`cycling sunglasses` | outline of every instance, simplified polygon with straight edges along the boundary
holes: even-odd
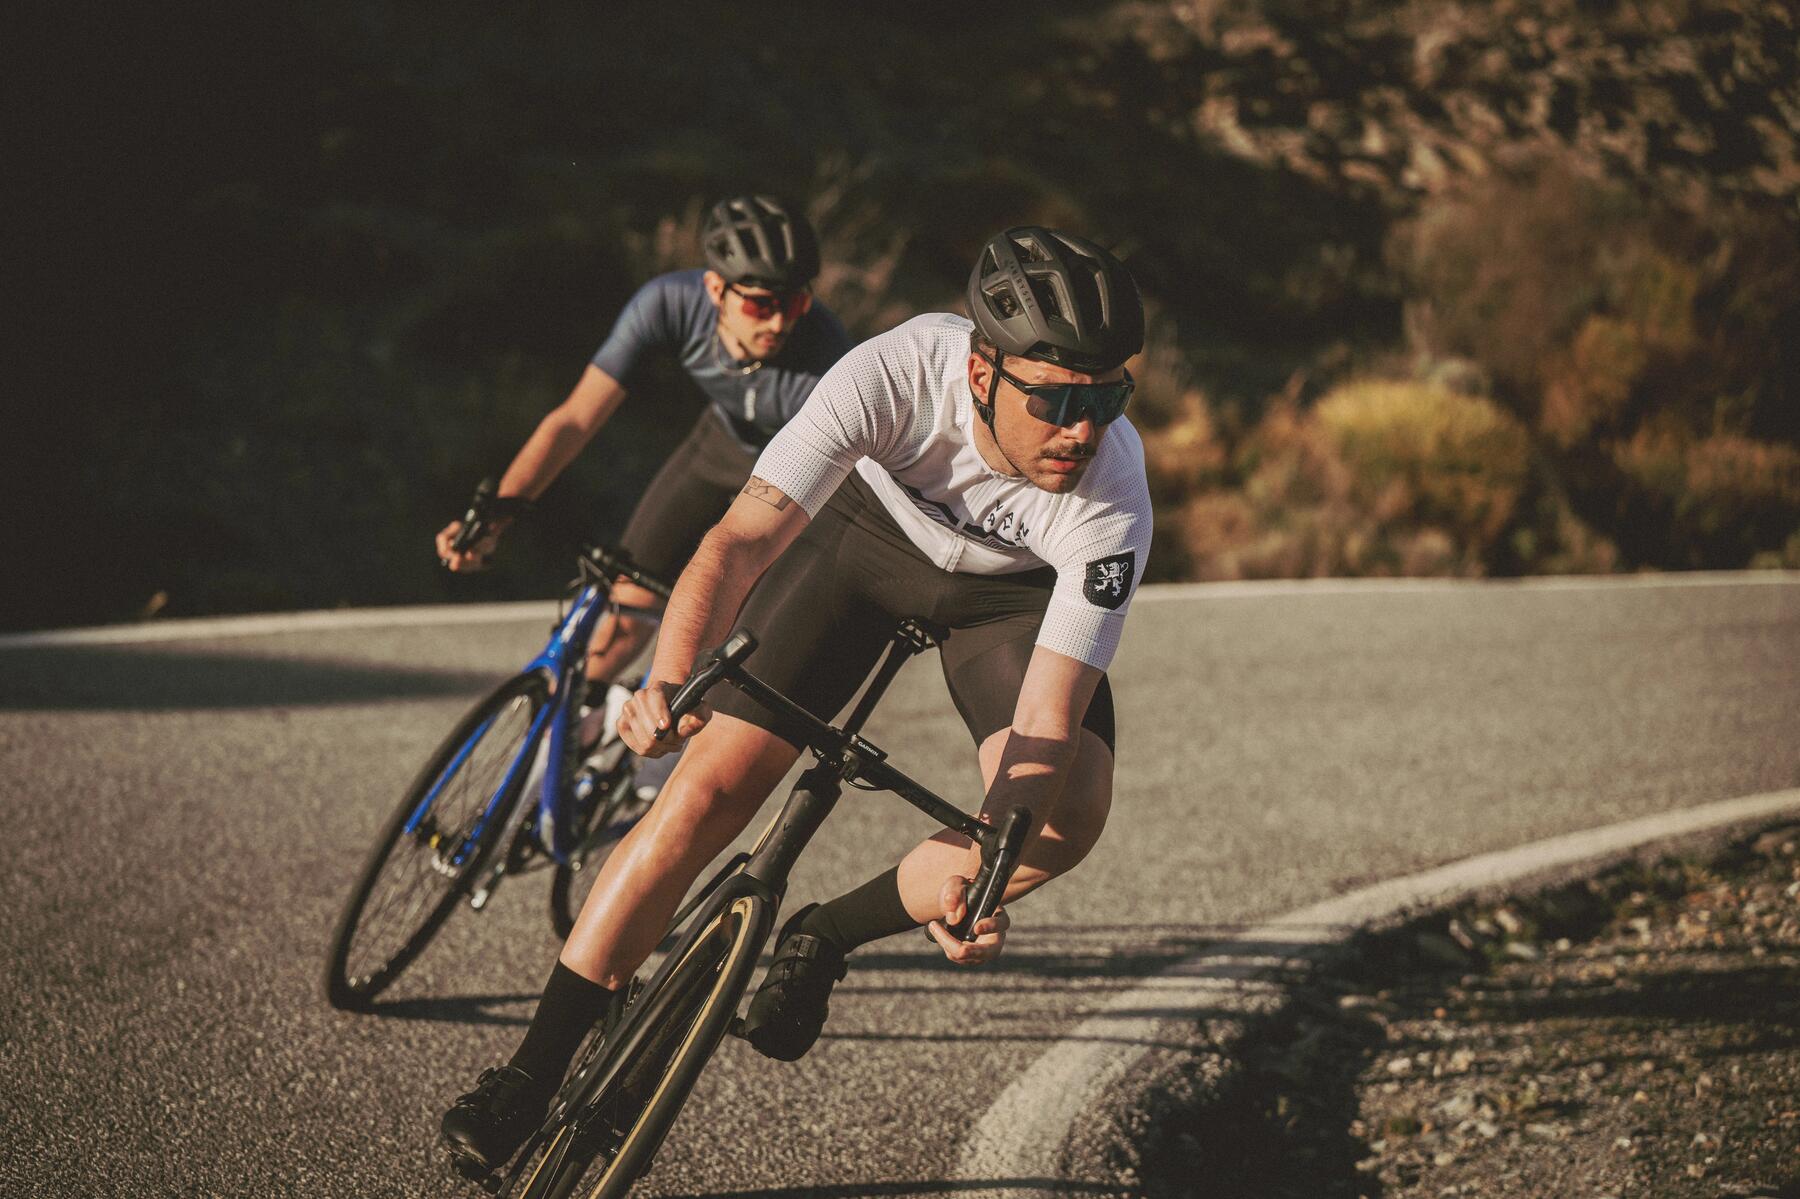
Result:
[[[1105,425],[1117,419],[1123,412],[1136,384],[1127,370],[1121,380],[1101,383],[1028,383],[1007,372],[1001,364],[1002,354],[997,351],[991,362],[999,376],[1026,396],[1026,412],[1037,420],[1066,428],[1078,423],[1086,416],[1097,426]]]
[[[789,320],[795,320],[809,310],[813,299],[812,294],[804,289],[782,292],[751,293],[742,290],[735,284],[727,283],[726,289],[739,297],[746,314],[756,320],[768,320],[779,312]]]

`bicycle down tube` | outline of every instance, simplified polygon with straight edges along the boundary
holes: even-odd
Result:
[[[961,811],[886,762],[886,754],[862,738],[857,730],[904,658],[936,640],[917,622],[903,621],[885,662],[843,730],[825,723],[750,673],[742,665],[757,645],[754,633],[739,629],[718,649],[702,657],[700,665],[669,704],[675,719],[697,705],[706,691],[721,681],[732,685],[769,710],[807,731],[807,747],[819,761],[801,776],[775,824],[775,835],[766,838],[749,859],[743,871],[779,894],[796,859],[838,799],[844,781],[894,793],[951,830],[961,833],[980,846],[982,866],[968,892],[967,913],[955,932],[965,941],[974,939],[973,927],[997,909],[1030,829],[1030,812],[1015,806],[998,827]]]

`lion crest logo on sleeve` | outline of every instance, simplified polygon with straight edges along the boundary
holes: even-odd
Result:
[[[1135,550],[1091,561],[1087,564],[1083,592],[1088,600],[1098,606],[1111,610],[1118,610],[1130,593],[1134,575]]]

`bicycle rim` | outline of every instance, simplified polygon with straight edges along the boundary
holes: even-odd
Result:
[[[756,963],[756,953],[763,938],[755,935],[764,921],[762,901],[754,896],[740,896],[715,918],[713,929],[696,939],[682,964],[669,976],[659,995],[648,992],[638,1000],[661,1007],[655,1028],[634,1048],[631,1060],[620,1064],[602,1093],[592,1099],[573,1122],[597,1138],[594,1157],[583,1157],[572,1139],[566,1159],[556,1164],[542,1191],[525,1190],[524,1196],[564,1199],[579,1193],[589,1199],[616,1199],[645,1171],[699,1074],[726,1031]]]
[[[523,785],[525,769],[513,767],[530,742],[530,733],[549,692],[542,677],[524,674],[507,681],[472,710],[428,760],[384,830],[340,919],[327,972],[327,994],[336,1007],[361,1007],[392,982],[430,941],[492,850]]]

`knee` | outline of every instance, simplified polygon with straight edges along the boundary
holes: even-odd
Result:
[[[648,818],[656,827],[659,840],[669,839],[684,844],[693,842],[703,830],[712,829],[729,820],[741,805],[733,789],[694,773],[684,773],[679,763],[675,772],[664,785],[657,797]]]
[[[710,855],[735,836],[754,815],[769,791],[754,771],[732,768],[732,761],[719,761],[696,742],[688,747],[658,795],[647,819],[655,825],[658,841],[670,849],[696,847]]]

